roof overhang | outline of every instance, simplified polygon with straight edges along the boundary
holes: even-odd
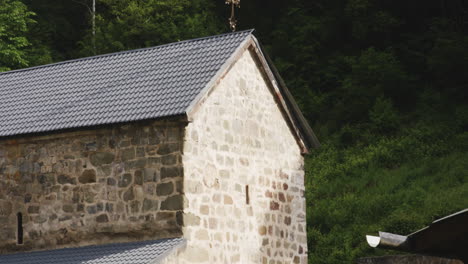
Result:
[[[300,147],[303,154],[308,154],[310,148],[318,148],[320,144],[315,134],[300,110],[292,95],[271,60],[264,51],[261,45],[253,35],[250,35],[237,49],[216,74],[214,78],[210,81],[198,96],[192,103],[187,110],[187,119],[192,122],[193,116],[209,95],[214,87],[216,87],[234,65],[237,60],[247,51],[252,52],[261,71],[285,118]]]
[[[465,262],[468,262],[468,209],[466,209],[437,220],[427,227],[424,228],[407,236],[398,235],[384,232],[379,232],[379,236],[366,236],[368,244],[372,247],[402,251],[412,253],[449,258],[459,259]]]

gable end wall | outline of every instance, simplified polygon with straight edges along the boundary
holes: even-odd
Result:
[[[307,255],[303,159],[300,148],[255,61],[252,51],[246,50],[225,76],[213,89],[193,115],[193,121],[186,127],[182,161],[184,165],[184,191],[186,199],[183,233],[188,242],[186,249],[176,257],[169,258],[165,263],[307,263]],[[247,184],[249,189],[249,204],[246,203],[246,188]]]

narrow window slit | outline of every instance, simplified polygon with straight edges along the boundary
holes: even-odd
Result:
[[[23,245],[23,224],[22,213],[18,212],[20,213],[17,213],[17,244],[21,245],[22,243]]]
[[[249,185],[247,185],[245,186],[246,200],[246,204],[249,205],[250,203],[250,198],[249,189]]]

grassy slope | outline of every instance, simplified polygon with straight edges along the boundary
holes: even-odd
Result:
[[[395,254],[395,252],[370,249],[365,240],[365,234],[375,234],[378,230],[403,234],[409,234],[427,225],[434,220],[464,208],[468,207],[468,155],[466,151],[468,144],[468,133],[457,132],[449,127],[439,127],[421,125],[405,130],[397,136],[382,136],[374,142],[365,146],[342,148],[326,144],[307,160],[307,186],[309,259],[310,263],[354,263],[356,258],[373,255]]]

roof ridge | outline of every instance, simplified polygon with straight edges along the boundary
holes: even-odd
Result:
[[[249,29],[247,30],[224,33],[215,35],[202,37],[180,41],[163,44],[156,46],[134,49],[121,51],[90,56],[68,60],[47,64],[18,69],[2,72],[0,72],[0,75],[4,75],[14,73],[28,71],[37,69],[42,68],[50,67],[59,65],[82,61],[90,60],[98,58],[102,58],[116,55],[127,54],[149,50],[165,47],[173,45],[183,44],[184,43],[209,39],[220,37],[228,35],[233,35],[247,33],[247,32],[251,34],[253,33],[255,29]]]

